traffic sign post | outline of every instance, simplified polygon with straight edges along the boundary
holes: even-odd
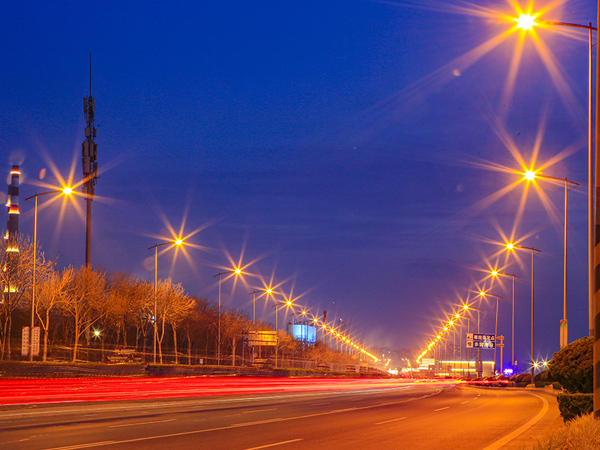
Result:
[[[467,333],[466,346],[468,348],[474,348],[478,349],[478,356],[479,354],[479,350],[484,349],[494,349],[496,345],[496,337],[494,334],[480,333]],[[476,363],[477,376],[481,377],[483,373],[483,363],[479,357]]]
[[[467,333],[467,348],[491,349],[495,348],[496,344],[496,337],[494,334],[474,333]]]

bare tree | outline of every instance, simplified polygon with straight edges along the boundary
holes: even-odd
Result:
[[[166,320],[171,326],[173,332],[173,336],[175,357],[175,364],[178,364],[177,330],[182,321],[192,312],[194,304],[193,300],[185,294],[183,294],[183,288],[181,291],[181,295],[174,295],[168,312],[166,315]]]
[[[46,271],[37,278],[36,289],[36,314],[41,326],[44,331],[43,357],[43,361],[47,360],[48,341],[51,313],[54,308],[62,302],[64,302],[69,294],[69,289],[71,288],[74,272],[73,267],[69,267],[60,272],[52,269]]]
[[[73,356],[72,361],[76,362],[79,339],[83,333],[90,328],[107,314],[109,309],[107,308],[108,298],[105,294],[106,279],[104,273],[84,266],[79,267],[81,268],[75,270],[70,284],[68,293],[60,303],[60,307],[65,313],[73,318]]]
[[[170,318],[173,314],[173,308],[179,301],[179,297],[185,297],[185,293],[181,284],[173,284],[171,279],[157,282],[156,307],[156,315],[155,319],[158,329],[157,336],[157,340],[159,351],[159,360],[161,365],[163,363],[162,344],[165,336],[166,326],[169,322]]]
[[[0,330],[0,360],[11,358],[10,336],[12,329],[12,316],[15,310],[20,307],[25,295],[30,288],[32,280],[33,254],[33,246],[30,238],[19,235],[18,240],[8,240],[2,239],[0,245],[0,319],[2,326]]]

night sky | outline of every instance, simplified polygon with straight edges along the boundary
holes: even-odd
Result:
[[[497,168],[522,169],[518,154],[529,167],[538,142],[537,168],[543,166],[542,174],[576,181],[582,185],[569,193],[568,288],[570,341],[587,335],[587,31],[538,29],[539,46],[526,34],[518,69],[511,71],[521,32],[508,33],[515,24],[500,16],[517,14],[509,2],[405,2],[352,0],[226,1],[214,2],[7,2],[1,10],[0,147],[6,177],[12,164],[22,165],[20,232],[33,234],[33,207],[22,200],[58,184],[55,172],[81,182],[81,143],[84,139],[83,97],[89,95],[89,56],[92,52],[92,94],[96,100],[99,177],[93,207],[92,263],[147,279],[153,278],[153,256],[146,248],[170,238],[169,226],[188,235],[187,255],[170,250],[159,256],[159,277],[181,282],[188,293],[217,300],[216,275],[241,260],[246,272],[260,274],[316,314],[328,309],[330,319],[343,318],[366,347],[423,348],[445,317],[482,287],[502,296],[499,329],[510,349],[510,279],[491,286],[482,270],[492,266],[521,277],[516,286],[517,318],[516,358],[524,371],[529,357],[530,260],[528,254],[509,255],[502,251],[503,234],[542,251],[535,261],[536,357],[549,359],[559,346],[559,321],[562,317],[563,267],[562,233],[564,193],[562,187],[541,180],[542,196],[531,186],[522,204],[527,183],[517,183],[523,176]],[[61,221],[61,203],[45,198],[39,216],[39,241],[47,255],[58,260],[59,267],[84,264],[84,223],[73,204],[67,203]],[[552,5],[543,18],[585,24],[596,21],[593,1],[536,2],[533,11]],[[223,279],[223,305],[251,312],[250,291],[263,285],[259,278],[245,276],[246,283]],[[482,331],[494,332],[493,300],[478,303],[486,312]],[[259,316],[273,322],[272,308],[260,302]],[[515,188],[496,199],[494,194],[513,183]]]

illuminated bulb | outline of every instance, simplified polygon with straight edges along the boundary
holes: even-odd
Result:
[[[534,21],[535,17],[536,16],[532,16],[529,14],[521,14],[519,18],[517,18],[513,19],[517,22],[517,28],[519,28],[525,30],[532,30],[533,26],[538,24]]]
[[[514,248],[514,244],[510,243],[507,243],[506,246],[506,248],[510,250]]]
[[[70,195],[72,192],[72,188],[68,187],[66,187],[61,191],[66,195]]]
[[[175,239],[175,244],[178,246],[182,245],[183,241],[181,239],[177,239],[176,241]]]
[[[234,272],[237,276],[238,275],[242,272],[241,269],[237,268],[234,270]]]
[[[479,294],[481,296],[485,296],[486,295],[485,291],[480,291]]]
[[[498,272],[494,270],[492,271],[491,272],[492,276],[497,276],[498,274]]]

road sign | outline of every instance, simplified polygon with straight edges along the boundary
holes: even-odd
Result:
[[[487,349],[491,349],[495,348],[496,344],[496,336],[492,334],[480,333],[467,333],[466,346],[468,348]]]
[[[277,337],[275,331],[248,331],[247,336],[247,341],[248,345],[255,346],[275,346],[277,342]]]

